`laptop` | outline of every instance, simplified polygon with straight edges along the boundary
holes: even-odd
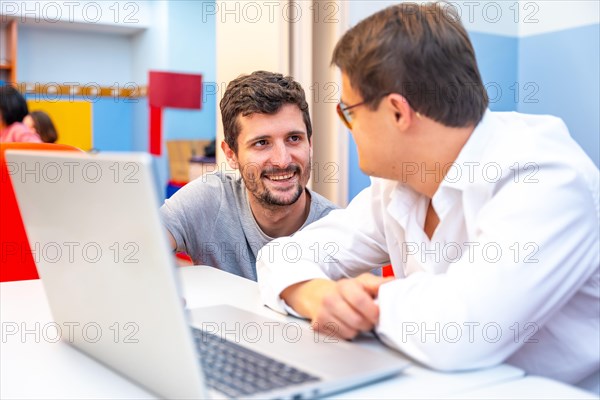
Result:
[[[55,322],[70,329],[69,335],[63,334],[62,340],[163,398],[312,398],[362,385],[396,375],[410,364],[396,352],[370,348],[341,340],[332,341],[309,330],[306,321],[297,320],[291,329],[289,323],[273,320],[227,305],[185,310],[183,304],[174,261],[158,211],[160,205],[152,168],[152,157],[144,153],[109,153],[92,155],[72,152],[6,151],[6,161],[30,244]]]

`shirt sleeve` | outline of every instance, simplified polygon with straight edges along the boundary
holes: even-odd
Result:
[[[332,210],[328,215],[306,227],[292,236],[273,240],[261,249],[257,258],[257,273],[259,286],[264,304],[281,313],[286,313],[287,306],[279,296],[284,289],[296,283],[319,278],[324,279],[340,279],[346,277],[353,277],[385,264],[389,258],[381,224],[381,218],[374,215],[379,212],[376,206],[380,196],[378,190],[370,187],[358,194],[347,208],[342,210]]]
[[[167,199],[160,209],[161,218],[164,226],[173,236],[177,244],[176,252],[185,252],[194,257],[195,250],[200,248],[200,243],[210,240],[211,236],[219,210],[223,193],[222,185],[217,177],[208,175],[199,178],[189,183],[175,193],[171,198]]]
[[[598,269],[599,263],[598,203],[593,192],[598,190],[598,180],[592,183],[569,167],[549,164],[540,166],[535,182],[514,182],[511,176],[498,183],[497,190],[477,216],[471,249],[450,265],[446,273],[437,275],[422,272],[382,285],[379,291],[380,318],[378,332],[384,341],[426,365],[441,370],[480,368],[500,363],[522,346],[526,328],[539,329],[574,296]]]

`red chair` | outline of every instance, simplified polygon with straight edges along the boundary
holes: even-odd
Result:
[[[395,276],[393,270],[392,265],[389,265],[382,267],[382,276],[385,277],[393,277]]]
[[[19,209],[6,163],[4,159],[5,150],[33,150],[56,151],[82,151],[72,146],[49,143],[0,143],[0,282],[35,279],[39,278]]]
[[[176,254],[176,261],[177,265],[181,267],[194,265],[192,260],[190,256],[185,253],[181,252]]]

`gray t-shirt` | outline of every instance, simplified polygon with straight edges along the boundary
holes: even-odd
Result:
[[[196,265],[208,265],[256,281],[256,256],[259,250],[272,239],[261,230],[253,216],[248,200],[245,186],[242,180],[219,172],[204,175],[187,184],[173,195],[159,210],[164,224],[174,237],[177,244],[177,251],[186,252]],[[333,203],[317,193],[310,191],[311,204],[309,214],[301,229],[326,215],[333,209],[338,208]]]

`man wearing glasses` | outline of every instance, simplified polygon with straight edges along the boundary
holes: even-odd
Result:
[[[291,238],[279,238],[259,252],[258,278],[264,302],[273,309],[295,313],[312,320],[316,329],[348,339],[373,329],[383,341],[429,367],[444,370],[461,370],[486,367],[506,361],[530,372],[597,390],[600,360],[599,196],[598,169],[571,137],[562,121],[554,117],[491,112],[468,36],[458,17],[437,4],[420,5],[404,3],[378,12],[349,30],[335,47],[333,62],[342,72],[342,98],[337,111],[356,141],[361,170],[373,177],[371,186],[359,194],[345,210],[337,210]],[[391,262],[396,279],[391,280],[364,273]],[[290,264],[280,250],[292,243],[301,249],[302,258]],[[314,249],[333,240],[338,249],[334,255],[315,257]]]

